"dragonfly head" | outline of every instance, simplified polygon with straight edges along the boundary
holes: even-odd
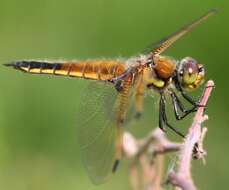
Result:
[[[178,75],[179,81],[184,89],[189,90],[193,90],[197,88],[203,81],[205,73],[203,65],[199,64],[198,63],[196,60],[190,57],[184,57],[180,62],[178,69]]]

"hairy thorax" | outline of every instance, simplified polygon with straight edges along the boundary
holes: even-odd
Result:
[[[170,58],[166,57],[159,56],[155,58],[153,68],[148,68],[144,70],[144,80],[146,81],[147,87],[157,89],[157,90],[164,89],[172,82],[172,77],[175,71],[176,67],[176,61]]]

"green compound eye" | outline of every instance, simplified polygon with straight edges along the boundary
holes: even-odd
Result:
[[[201,82],[204,77],[204,70],[203,66],[198,64],[196,60],[190,57],[185,57],[187,58],[182,59],[179,66],[179,78],[182,86],[187,89],[190,90],[195,89]]]

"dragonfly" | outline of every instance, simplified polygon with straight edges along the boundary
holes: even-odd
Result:
[[[201,105],[190,96],[188,92],[197,89],[203,81],[205,74],[204,66],[200,64],[192,57],[186,57],[180,60],[165,56],[161,54],[175,43],[179,39],[201,23],[217,12],[217,10],[213,9],[156,43],[150,46],[144,53],[128,59],[119,59],[117,60],[109,59],[73,61],[54,61],[32,60],[24,60],[14,61],[5,65],[24,72],[34,74],[44,74],[60,76],[73,77],[89,81],[90,83],[82,96],[80,110],[77,116],[78,134],[78,138],[81,149],[82,159],[90,177],[93,183],[98,184],[102,183],[113,173],[117,170],[122,154],[123,135],[124,127],[128,120],[134,117],[139,119],[143,112],[143,105],[145,92],[155,93],[159,93],[159,127],[164,131],[170,129],[182,137],[185,137],[178,129],[171,125],[167,118],[165,107],[165,94],[170,98],[176,119],[180,120],[196,110]],[[190,108],[186,108],[180,98],[190,103]]]

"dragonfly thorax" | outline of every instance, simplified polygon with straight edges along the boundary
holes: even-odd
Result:
[[[154,69],[153,69],[159,79],[163,80],[167,80],[167,79],[171,78],[171,77],[173,74],[176,68],[176,61],[173,59],[169,57],[161,56],[157,56],[156,58],[155,56],[153,60],[154,64]]]
[[[167,57],[162,56],[158,56],[153,58],[153,67],[149,69],[149,70],[144,73],[148,73],[144,75],[147,76],[147,87],[157,89],[163,89],[167,87],[172,81],[172,77],[173,77],[176,70],[176,63],[177,63],[174,59]]]

